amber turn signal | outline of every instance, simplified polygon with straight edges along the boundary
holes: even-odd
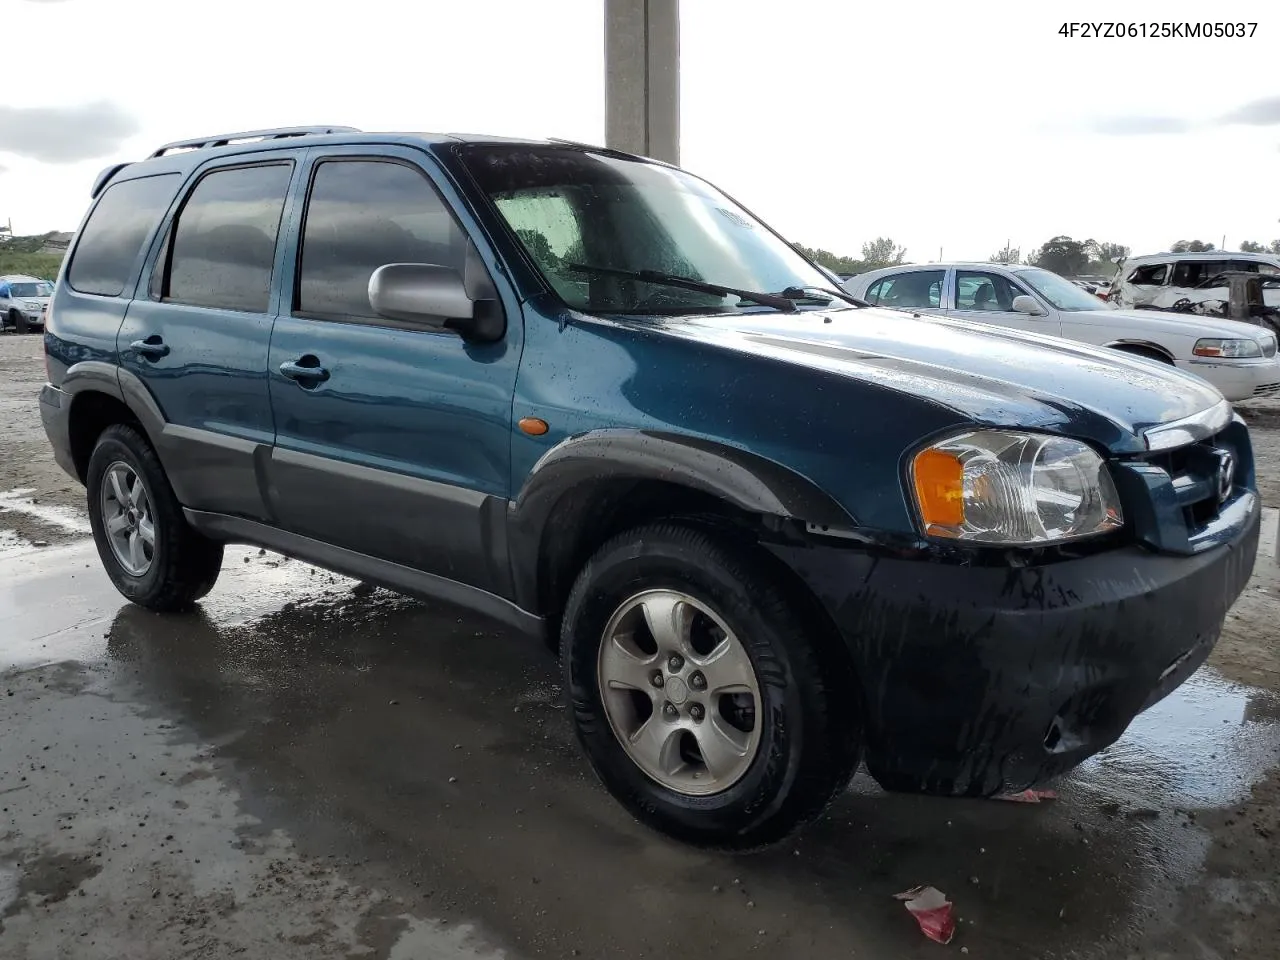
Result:
[[[526,417],[518,420],[518,425],[521,430],[527,434],[534,436],[541,436],[548,432],[549,426],[546,421],[539,418],[530,417]]]
[[[957,527],[964,523],[964,466],[959,458],[950,453],[934,449],[926,449],[916,456],[913,466],[914,483],[921,516],[927,530],[937,527]]]

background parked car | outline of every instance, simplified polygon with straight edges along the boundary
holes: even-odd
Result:
[[[1145,310],[1122,310],[1098,300],[1061,276],[1037,267],[979,263],[900,265],[864,273],[843,285],[848,292],[875,305],[925,313],[951,316],[1109,347],[1180,367],[1209,381],[1233,402],[1261,396],[1280,395],[1280,363],[1276,335],[1258,326],[1235,321]]]
[[[53,284],[38,278],[22,275],[0,276],[0,329],[13,328],[19,333],[25,333],[34,328],[43,329],[44,318],[53,290]]]
[[[1280,275],[1280,257],[1272,255],[1220,251],[1189,253],[1162,253],[1127,258],[1119,263],[1109,299],[1118,306],[1128,308],[1152,303],[1163,294],[1162,302],[1173,303],[1211,277],[1225,272],[1240,271]]]

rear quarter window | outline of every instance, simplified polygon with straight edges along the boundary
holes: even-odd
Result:
[[[177,173],[117,182],[107,187],[82,229],[68,268],[67,281],[72,288],[83,293],[114,297],[121,294],[129,280],[144,243],[154,230],[177,190],[181,178]]]

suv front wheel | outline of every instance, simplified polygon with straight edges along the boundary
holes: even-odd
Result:
[[[706,847],[749,849],[773,844],[822,812],[849,780],[860,757],[861,729],[846,675],[824,665],[811,624],[759,556],[714,533],[675,524],[659,524],[626,533],[603,546],[582,570],[570,595],[562,623],[561,652],[577,735],[598,777],[637,819],[679,840]]]
[[[98,551],[106,571],[121,595],[140,605],[160,612],[186,609],[212,589],[221,570],[223,546],[202,536],[188,525],[155,452],[143,435],[133,426],[118,424],[104,430],[89,461],[86,481],[89,515]]]

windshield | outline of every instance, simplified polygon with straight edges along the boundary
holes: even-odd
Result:
[[[1068,312],[1091,311],[1107,309],[1107,304],[1059,275],[1039,268],[1017,271],[1016,276],[1057,309]]]
[[[558,295],[570,306],[581,311],[654,314],[761,308],[756,301],[731,293],[690,289],[634,276],[644,272],[726,288],[775,294],[791,288],[833,288],[833,282],[751,215],[708,184],[679,171],[651,163],[566,147],[486,145],[463,149],[468,168]],[[830,307],[846,306],[837,299]]]
[[[14,283],[10,285],[11,296],[15,298],[40,298],[52,296],[52,285],[44,282],[34,283]]]

